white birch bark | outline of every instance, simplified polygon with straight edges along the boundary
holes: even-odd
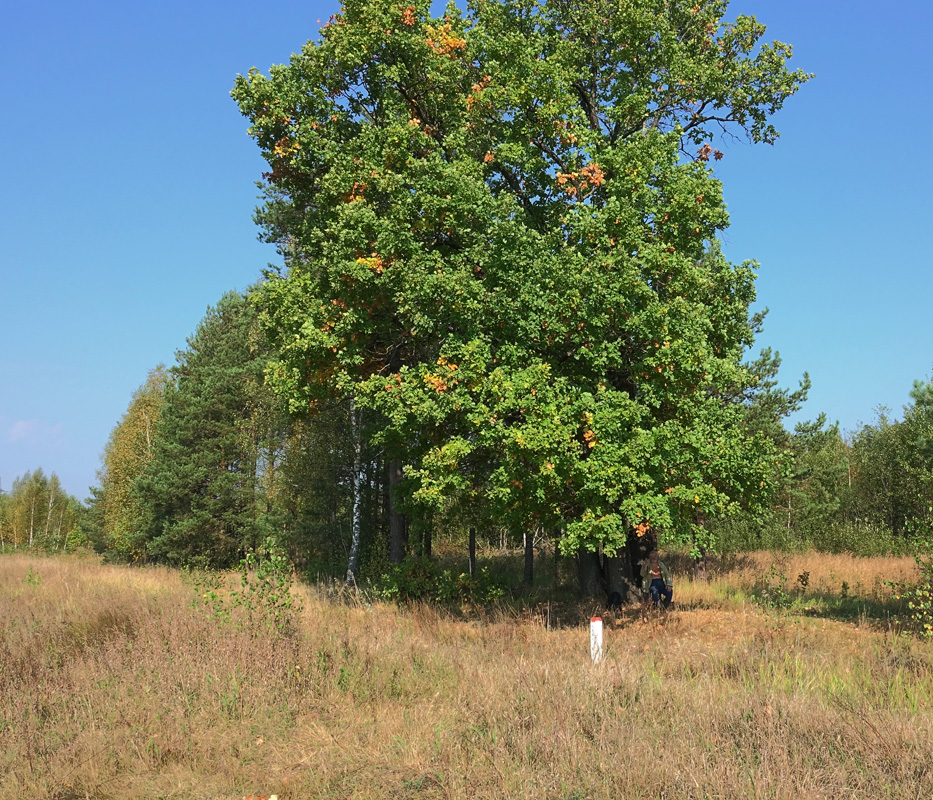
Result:
[[[58,526],[56,535],[56,539],[59,543],[59,549],[65,550],[67,532],[65,537],[62,537],[62,532],[63,520],[65,508],[63,507],[61,508]]]
[[[350,415],[351,443],[353,455],[352,480],[352,492],[353,496],[351,534],[351,543],[346,580],[347,586],[352,587],[356,586],[356,574],[358,567],[361,535],[362,489],[361,433],[359,415],[355,405],[355,397],[351,392],[350,399]]]
[[[34,521],[35,513],[36,497],[34,492],[33,495],[30,510],[29,542],[29,546],[32,547],[33,543],[34,535]]]
[[[53,507],[55,499],[55,492],[53,482],[49,481],[49,499],[46,522],[45,525],[45,542],[47,547],[49,540],[49,532]]]

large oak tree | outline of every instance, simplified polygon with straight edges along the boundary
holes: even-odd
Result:
[[[428,3],[351,0],[288,64],[238,77],[233,92],[267,161],[266,200],[257,216],[266,238],[279,244],[285,265],[269,275],[258,296],[263,322],[279,353],[268,378],[298,414],[310,413],[327,397],[350,395],[383,415],[377,438],[405,464],[409,500],[439,512],[466,498],[518,527],[560,528],[564,551],[622,551],[634,533],[657,528],[685,538],[698,536],[701,517],[763,502],[773,471],[773,442],[748,425],[744,399],[755,378],[741,359],[753,340],[754,264],[729,264],[716,243],[729,221],[714,168],[722,134],[773,144],[778,135],[769,118],[809,75],[788,69],[789,45],[761,43],[765,27],[749,16],[728,23],[720,0],[480,0],[432,19]]]

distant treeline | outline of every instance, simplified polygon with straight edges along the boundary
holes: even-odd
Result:
[[[30,547],[53,551],[66,550],[81,542],[75,536],[78,520],[85,509],[76,499],[63,491],[58,477],[54,472],[48,477],[41,468],[16,478],[9,493],[0,491],[0,551],[11,548]]]
[[[54,550],[85,542],[112,560],[221,568],[235,566],[246,551],[257,548],[274,535],[300,569],[312,576],[344,577],[352,551],[355,523],[359,530],[357,572],[369,576],[404,554],[430,554],[433,539],[468,550],[471,527],[482,545],[521,547],[526,531],[509,527],[473,508],[433,518],[401,513],[390,500],[393,490],[404,504],[405,477],[366,435],[376,428],[374,419],[351,410],[348,398],[321,406],[313,417],[291,415],[284,401],[267,389],[262,378],[272,358],[258,328],[255,306],[244,295],[229,293],[209,311],[172,368],[156,367],[134,394],[126,412],[113,431],[103,453],[100,483],[83,509],[39,470],[17,480],[10,494],[0,497],[0,531],[6,546],[35,546]],[[767,430],[781,456],[773,472],[774,503],[766,513],[706,518],[705,525],[718,549],[802,548],[869,553],[905,550],[910,522],[930,515],[924,499],[933,493],[933,386],[917,383],[902,420],[894,421],[884,414],[845,438],[822,418],[786,432],[781,418],[803,400],[805,388],[789,394],[774,388],[778,360],[767,353],[757,364],[767,400],[749,407],[756,428]]]
[[[916,381],[901,420],[893,420],[888,409],[879,409],[874,421],[842,436],[837,425],[826,425],[822,414],[817,422],[798,424],[793,433],[778,433],[780,448],[788,457],[783,468],[775,476],[776,492],[774,504],[767,515],[757,519],[742,515],[716,521],[719,550],[771,548],[780,550],[812,548],[832,552],[848,552],[860,555],[910,552],[913,535],[928,528],[933,512],[933,384]]]
[[[84,505],[63,491],[56,475],[38,469],[16,479],[9,493],[0,493],[0,549],[31,547],[55,552],[88,545],[115,562],[157,561],[178,566],[227,568],[274,536],[300,570],[311,576],[371,576],[407,555],[429,555],[437,539],[466,553],[472,543],[519,548],[529,539],[558,538],[561,532],[510,526],[480,507],[452,506],[449,514],[426,514],[412,498],[400,465],[369,441],[379,422],[373,413],[352,409],[349,397],[320,405],[313,416],[290,413],[285,401],[265,387],[264,374],[273,360],[258,324],[256,305],[243,295],[229,292],[207,314],[172,368],[154,368],[113,430],[103,453],[98,485]],[[771,477],[773,502],[767,511],[701,518],[712,547],[722,550],[807,548],[861,554],[907,551],[912,526],[932,516],[928,498],[933,497],[933,384],[916,382],[901,421],[880,412],[875,420],[845,437],[822,417],[787,432],[781,421],[804,400],[807,385],[792,393],[776,388],[777,358],[766,352],[753,366],[762,389],[748,408],[748,426],[769,435],[778,455]]]
[[[484,2],[434,18],[427,2],[409,7],[370,0],[348,4],[286,65],[237,77],[232,93],[267,164],[256,223],[282,259],[247,296],[228,294],[207,315],[171,368],[157,367],[140,387],[106,445],[100,479],[79,530],[112,559],[226,568],[273,538],[305,573],[344,577],[350,584],[412,555],[429,556],[441,538],[473,556],[482,540],[524,549],[524,583],[533,583],[536,545],[549,541],[576,564],[586,593],[625,591],[649,547],[676,542],[694,552],[761,546],[896,549],[929,512],[931,387],[918,384],[902,423],[880,418],[846,439],[822,416],[789,432],[783,424],[806,398],[808,378],[793,392],[778,385],[779,356],[767,350],[747,361],[764,316],[754,312],[756,264],[728,262],[719,243],[730,221],[715,163],[726,156],[712,145],[725,133],[772,145],[779,136],[770,119],[812,75],[789,66],[790,46],[763,40],[765,29],[753,16],[726,21],[724,4],[606,5],[598,14],[583,13],[573,4]]]

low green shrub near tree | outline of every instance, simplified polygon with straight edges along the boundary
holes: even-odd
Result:
[[[907,602],[909,610],[909,616],[920,635],[928,639],[933,637],[933,542],[926,539],[924,549],[915,556],[921,577],[918,582],[903,589],[898,598]]]
[[[928,639],[933,638],[933,525],[925,524],[917,527],[913,541],[913,553],[920,577],[914,582],[889,582],[897,591],[895,597],[906,604],[905,614],[911,627],[922,637]]]
[[[207,570],[186,570],[182,573],[184,580],[192,586],[195,594],[194,604],[207,610],[209,614],[221,623],[238,625],[254,631],[264,628],[279,636],[289,636],[295,631],[298,615],[302,609],[301,600],[292,590],[294,583],[294,569],[286,554],[274,537],[270,537],[256,550],[250,550],[239,563],[239,580],[231,585],[229,573]]]
[[[402,602],[417,601],[430,601],[447,605],[468,603],[487,604],[502,598],[506,592],[506,585],[501,579],[497,580],[486,566],[479,568],[473,576],[444,566],[436,560],[425,557],[406,558],[401,564],[390,564],[385,571],[373,581],[372,590],[378,597]]]

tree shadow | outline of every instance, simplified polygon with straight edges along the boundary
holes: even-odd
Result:
[[[901,624],[897,621],[903,618],[908,610],[905,603],[892,597],[888,598],[868,598],[861,596],[843,596],[826,592],[809,592],[795,599],[794,604],[788,609],[789,613],[802,616],[850,623],[855,622],[865,623],[873,627],[890,629]]]
[[[662,559],[672,572],[683,575],[695,575],[699,572],[704,572],[707,578],[721,577],[733,572],[739,572],[757,567],[757,562],[749,554],[743,553],[708,554],[701,559],[694,559],[689,553],[673,551],[664,554]]]

